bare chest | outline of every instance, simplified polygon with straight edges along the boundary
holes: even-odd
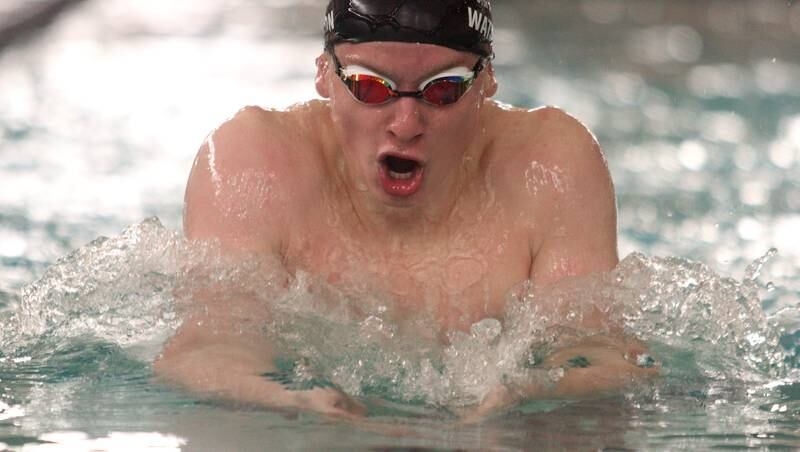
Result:
[[[322,276],[342,290],[381,296],[401,312],[418,313],[426,310],[446,329],[464,329],[483,318],[499,316],[503,311],[506,295],[512,287],[528,278],[531,264],[531,254],[526,233],[490,219],[454,228],[450,234],[373,242],[359,239],[357,234],[337,226],[328,224],[305,228],[302,234],[296,234],[287,253],[287,266],[293,270],[302,270]]]

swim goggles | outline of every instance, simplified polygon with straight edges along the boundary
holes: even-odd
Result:
[[[485,58],[480,58],[472,70],[463,69],[456,69],[440,74],[435,78],[427,80],[421,84],[419,91],[399,91],[394,88],[393,83],[368,69],[357,66],[343,68],[333,50],[329,49],[334,63],[337,76],[342,80],[356,100],[366,105],[381,105],[402,97],[418,98],[429,104],[436,106],[444,106],[454,104],[464,96],[485,66]]]

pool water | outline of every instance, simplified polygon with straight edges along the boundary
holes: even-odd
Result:
[[[793,50],[800,35],[800,6],[778,1],[506,1],[495,5],[499,100],[523,106],[557,105],[581,118],[597,135],[606,152],[618,192],[621,255],[627,256],[615,271],[561,289],[577,296],[603,294],[630,332],[645,340],[664,368],[660,381],[607,399],[570,402],[532,401],[477,425],[458,424],[452,410],[475,399],[498,379],[531,374],[525,356],[549,342],[533,293],[522,286],[509,294],[507,322],[485,320],[444,346],[407,333],[367,292],[367,315],[352,315],[352,300],[342,296],[337,309],[322,314],[307,288],[312,275],[302,275],[287,292],[264,291],[270,278],[252,280],[247,263],[232,266],[214,257],[213,251],[189,246],[179,237],[183,189],[195,151],[208,131],[245,104],[279,108],[313,97],[314,58],[320,51],[321,1],[240,0],[179,2],[88,0],[70,9],[47,29],[0,51],[0,400],[0,449],[216,450],[433,448],[438,449],[619,449],[800,448],[800,238],[800,54]],[[280,338],[289,356],[306,363],[321,377],[367,401],[371,415],[359,425],[204,401],[153,381],[151,362],[180,321],[180,288],[202,286],[213,279],[259,293],[280,312],[270,330],[289,333]]]

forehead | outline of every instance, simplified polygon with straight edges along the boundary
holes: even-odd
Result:
[[[410,72],[416,74],[434,72],[458,66],[473,67],[479,57],[469,52],[463,52],[441,46],[426,44],[387,42],[370,42],[357,44],[347,43],[338,44],[335,49],[337,56],[344,65],[355,64],[390,73],[397,73],[404,74]]]

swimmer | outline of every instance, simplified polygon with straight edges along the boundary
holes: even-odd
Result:
[[[290,277],[302,270],[344,287],[367,280],[379,293],[388,293],[402,312],[431,311],[442,330],[464,329],[486,317],[502,318],[505,294],[527,279],[542,288],[569,277],[609,271],[618,264],[615,195],[607,164],[595,137],[576,119],[556,108],[518,109],[491,100],[499,88],[495,76],[491,2],[484,0],[444,0],[433,2],[398,0],[331,0],[324,15],[325,47],[316,61],[316,90],[322,98],[278,112],[248,106],[212,133],[199,151],[186,188],[183,232],[192,241],[216,240],[227,255],[276,257]],[[155,363],[156,374],[191,390],[234,401],[352,418],[365,414],[364,405],[325,384],[295,384],[275,366],[273,351],[261,333],[242,332],[228,308],[206,309],[185,323]],[[623,387],[628,382],[657,371],[636,364],[643,351],[625,340],[610,338],[579,343],[549,355],[547,365],[566,372],[555,388],[497,388],[472,414],[484,415],[525,397],[581,397]],[[264,306],[246,300],[235,310],[256,319]]]

